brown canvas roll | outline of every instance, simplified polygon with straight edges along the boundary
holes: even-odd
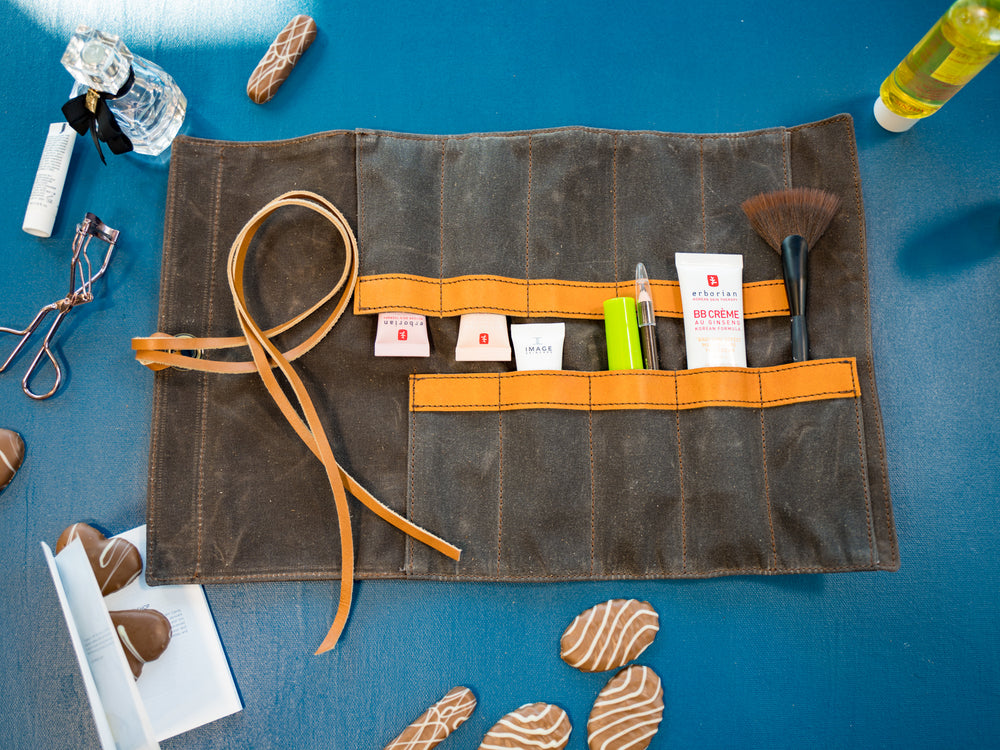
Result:
[[[322,133],[281,142],[239,143],[180,138],[174,144],[166,215],[158,332],[227,338],[241,331],[225,279],[228,248],[250,216],[290,189],[314,191],[340,208],[358,237],[360,267],[352,308],[319,343],[293,363],[320,414],[338,464],[386,506],[463,550],[458,563],[411,539],[353,503],[354,577],[459,580],[583,580],[896,569],[899,564],[870,339],[864,212],[852,120],[841,115],[820,122],[744,133],[699,135],[569,128],[510,133],[428,136],[366,131]],[[341,557],[329,486],[321,466],[289,427],[255,374],[209,374],[193,358],[187,367],[156,372],[148,501],[147,579],[159,583],[338,578]],[[322,221],[294,208],[273,214],[258,230],[246,259],[247,301],[263,329],[280,324],[325,294],[342,270],[344,244]],[[738,252],[744,255],[748,369],[725,373],[685,370],[683,324],[675,304],[675,252]],[[792,365],[779,257],[752,230],[739,204],[750,195],[789,186],[820,187],[838,194],[842,206],[811,256],[809,320],[813,361]],[[514,322],[565,320],[564,371],[552,374],[516,373],[512,363],[455,362],[458,316],[464,312],[503,312]],[[608,373],[598,301],[628,290],[640,259],[654,284],[661,368],[656,373]],[[432,355],[419,359],[373,357],[376,312],[399,309],[427,315]],[[247,360],[247,351],[205,351],[204,359]],[[310,332],[274,334],[283,352]]]

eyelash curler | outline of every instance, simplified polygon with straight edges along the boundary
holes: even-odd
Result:
[[[56,316],[22,380],[22,389],[26,395],[35,400],[44,400],[55,394],[62,382],[62,370],[51,348],[51,342],[63,320],[75,307],[93,301],[92,284],[103,276],[109,264],[119,236],[119,231],[106,225],[92,213],[87,213],[84,219],[77,227],[72,246],[69,293],[64,297],[41,308],[28,326],[21,330],[0,326],[0,332],[19,336],[20,340],[0,367],[0,374],[5,371],[26,345],[31,336],[50,313],[55,312]],[[47,357],[55,371],[55,381],[51,389],[43,394],[31,390],[31,381],[45,363],[43,357]],[[94,273],[87,252],[91,240],[95,238],[108,244],[102,264]]]

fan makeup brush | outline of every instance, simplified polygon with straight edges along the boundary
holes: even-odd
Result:
[[[781,257],[784,280],[791,317],[792,362],[806,361],[810,356],[806,315],[808,258],[809,250],[822,236],[840,205],[839,197],[827,191],[814,188],[792,188],[757,195],[742,202],[742,208],[754,229]]]

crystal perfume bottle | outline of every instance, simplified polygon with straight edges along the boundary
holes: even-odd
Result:
[[[115,154],[130,150],[155,157],[169,147],[184,121],[187,101],[177,84],[161,67],[130,52],[118,36],[112,35],[82,25],[77,27],[61,59],[63,65],[76,81],[72,94],[74,98],[63,109],[74,128],[82,133],[91,128],[95,138],[108,143]],[[77,119],[75,123],[66,108],[78,101],[76,108]],[[88,119],[81,130],[80,124],[83,119]],[[108,112],[114,120],[108,123]]]

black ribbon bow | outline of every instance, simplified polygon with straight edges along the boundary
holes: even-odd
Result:
[[[128,79],[119,91],[113,94],[92,89],[66,102],[62,107],[62,111],[68,123],[78,134],[83,135],[89,130],[102,162],[107,164],[100,145],[101,141],[105,142],[115,155],[133,151],[133,146],[129,138],[123,133],[106,100],[118,98],[125,95],[131,88],[135,80],[134,70],[130,69]]]

